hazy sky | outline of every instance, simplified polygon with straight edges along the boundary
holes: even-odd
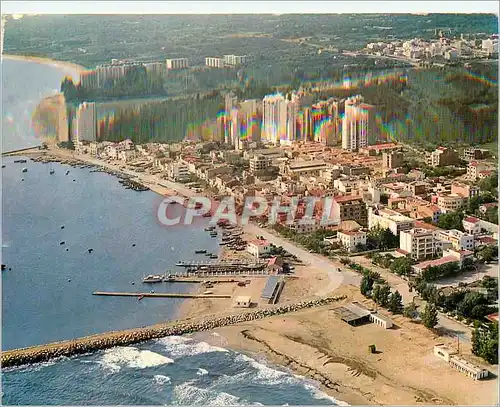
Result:
[[[163,2],[145,1],[136,1],[132,2],[120,1],[2,1],[2,14],[24,14],[33,13],[56,14],[89,14],[93,13],[120,14],[175,14],[179,13],[196,14],[275,13],[279,14],[294,13],[424,13],[428,12],[439,13],[493,13],[498,15],[500,4],[496,1],[393,1],[314,1],[310,2],[302,1],[247,1],[243,2],[233,1],[192,1],[167,1]]]

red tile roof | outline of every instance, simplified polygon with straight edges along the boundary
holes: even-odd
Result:
[[[498,316],[498,312],[494,313],[493,313],[486,316],[486,319],[491,320],[489,321],[496,322],[494,321],[498,322],[499,320]]]
[[[254,239],[248,243],[251,243],[257,246],[266,246],[270,244],[267,240]]]
[[[479,222],[481,221],[477,218],[470,216],[462,220],[469,223],[474,223],[474,224]]]
[[[421,269],[425,269],[431,266],[440,266],[448,263],[457,262],[457,258],[453,256],[446,256],[436,260],[431,260],[422,262],[415,265],[416,268]]]

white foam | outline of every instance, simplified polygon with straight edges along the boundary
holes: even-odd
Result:
[[[257,370],[257,373],[252,375],[252,380],[255,380],[259,382],[264,382],[267,384],[280,384],[293,381],[293,376],[285,372],[279,371],[281,370],[274,369],[247,356],[240,353],[236,358],[236,362],[245,362]]]
[[[175,357],[192,356],[206,353],[215,352],[228,352],[228,350],[226,349],[210,345],[205,342],[196,342],[191,338],[187,337],[175,336],[171,336],[158,340],[158,342],[165,346],[167,350],[171,355]]]
[[[170,384],[171,382],[171,381],[170,377],[162,375],[154,375],[153,379],[155,383],[161,385],[166,384]]]
[[[207,375],[208,373],[208,371],[206,369],[200,368],[197,371],[197,375],[204,376],[202,375]]]
[[[332,402],[332,404],[337,405],[347,406],[350,405],[344,402],[340,401],[320,390],[319,387],[312,384],[305,383],[304,386],[310,393],[313,397],[314,399],[321,400],[328,400]]]
[[[248,403],[236,396],[223,392],[219,392],[212,390],[202,389],[192,385],[192,382],[187,382],[174,387],[173,392],[175,399],[172,404],[183,405],[219,405],[221,406],[248,405]]]
[[[102,365],[107,370],[111,371],[111,373],[115,373],[121,370],[122,367],[136,368],[143,369],[149,367],[157,366],[174,362],[172,359],[148,350],[140,350],[134,347],[116,347],[105,351],[101,359],[98,363]]]

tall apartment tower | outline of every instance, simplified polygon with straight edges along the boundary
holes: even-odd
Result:
[[[91,102],[84,102],[79,105],[76,114],[76,140],[80,142],[83,141],[96,141],[97,126],[96,115],[96,108],[95,103]]]
[[[342,125],[342,148],[351,151],[355,151],[360,148],[365,148],[368,144],[368,139],[375,136],[375,106],[363,103],[364,99],[360,94],[347,99],[345,103],[345,112]]]
[[[297,118],[298,104],[293,94],[291,100],[286,98],[282,94],[278,93],[273,95],[267,95],[263,100],[263,139],[276,145],[283,144],[289,144],[296,140],[297,126],[296,127]]]

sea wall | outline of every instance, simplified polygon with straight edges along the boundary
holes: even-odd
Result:
[[[117,346],[125,346],[167,336],[180,335],[202,331],[206,331],[230,325],[252,321],[314,307],[323,306],[347,298],[343,296],[340,297],[325,297],[318,299],[279,306],[271,308],[239,313],[220,317],[213,317],[198,321],[192,321],[182,320],[140,328],[121,331],[116,331],[80,338],[70,341],[65,341],[2,352],[2,368],[46,361],[56,357],[77,355]]]

